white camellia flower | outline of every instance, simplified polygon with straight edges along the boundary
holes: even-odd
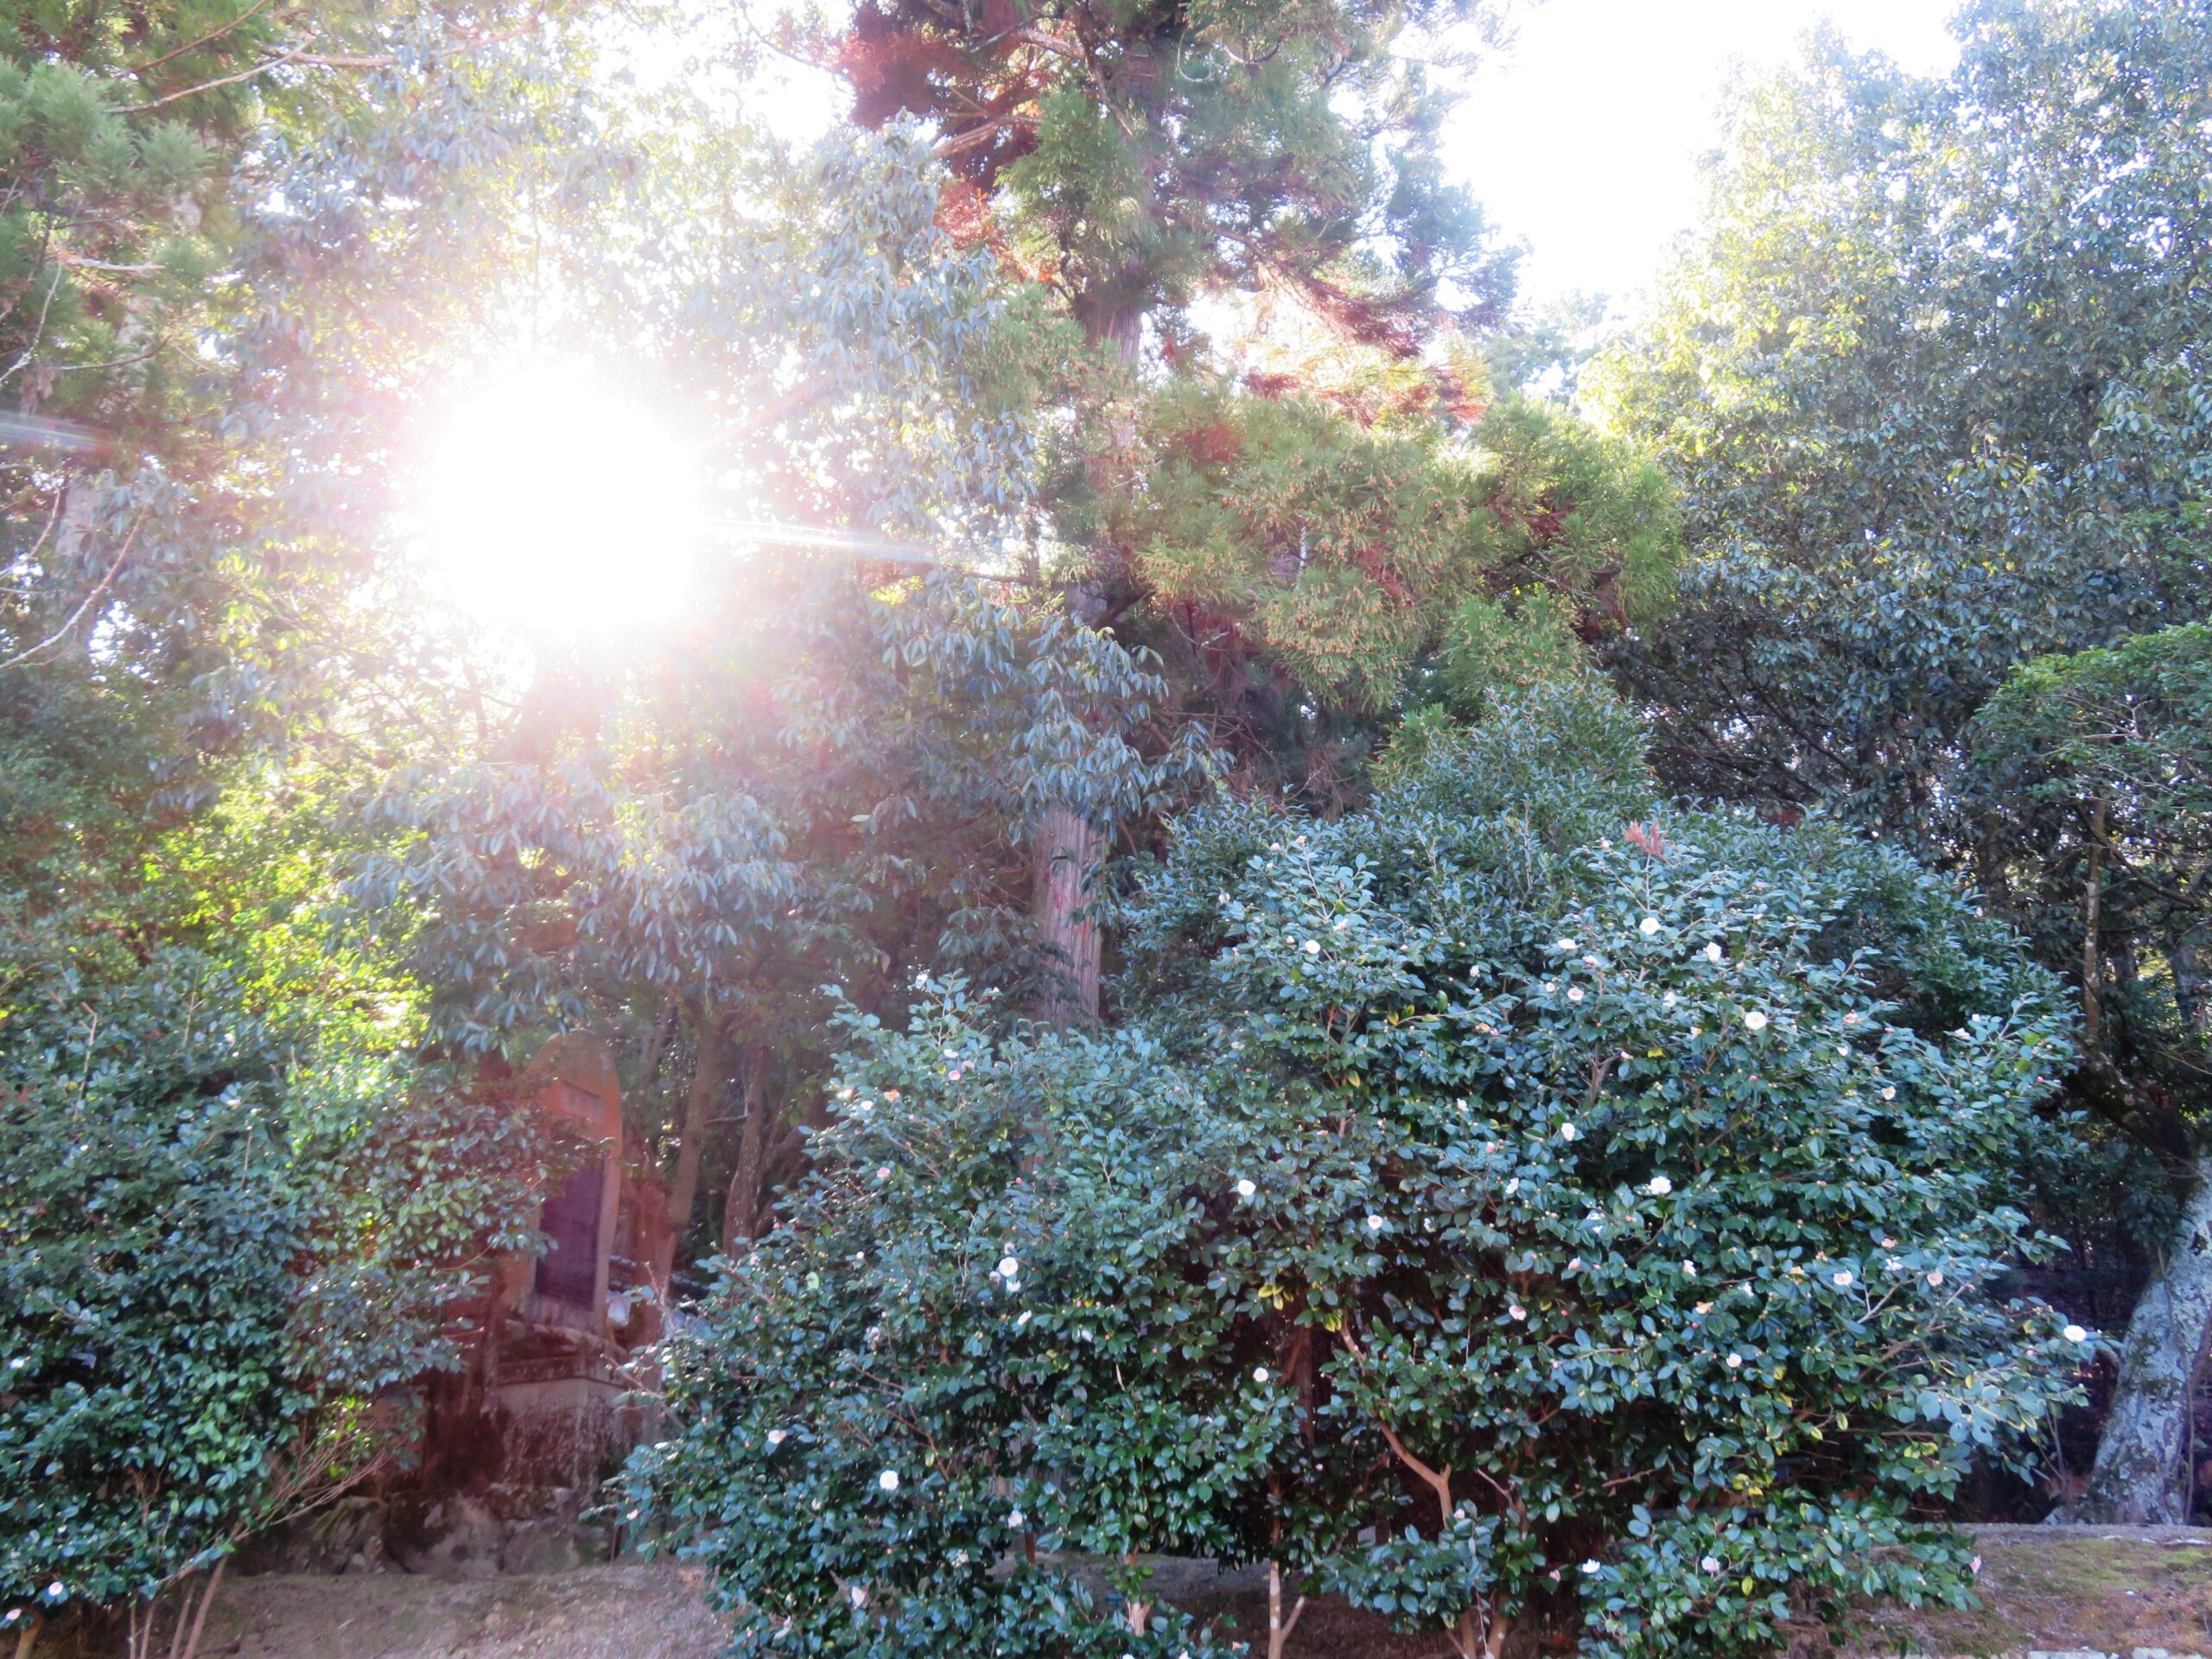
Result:
[[[1571,1002],[1579,1002],[1584,1000],[1585,992],[1579,987],[1573,987],[1569,988],[1567,994],[1567,1000]]]
[[[1880,1092],[1882,1098],[1886,1101],[1891,1101],[1895,1099],[1897,1091],[1894,1086],[1885,1086]]]
[[[1726,1356],[1725,1362],[1727,1368],[1732,1370],[1739,1369],[1743,1363],[1741,1354],[1732,1352]]]
[[[1519,1189],[1521,1183],[1519,1178],[1516,1177],[1509,1179],[1503,1189],[1506,1195],[1511,1196],[1516,1193]]]
[[[1582,965],[1593,969],[1599,968],[1601,964],[1596,956],[1586,955],[1581,958]]]
[[[1768,1016],[1761,1011],[1753,1010],[1745,1015],[1745,1024],[1747,1029],[1754,1033],[1761,1031],[1765,1028],[1769,1022]]]
[[[1579,948],[1578,942],[1574,938],[1563,937],[1555,942],[1555,948],[1560,953],[1571,954]]]
[[[1671,1179],[1662,1174],[1654,1176],[1649,1183],[1647,1190],[1652,1196],[1663,1197],[1669,1195],[1673,1190]]]
[[[1571,1122],[1562,1124],[1559,1132],[1561,1141],[1570,1142],[1577,1139],[1580,1132],[1575,1124]]]
[[[1256,1193],[1256,1185],[1248,1178],[1236,1180],[1235,1190],[1239,1197],[1249,1199]]]
[[[1018,1274],[1020,1268],[1018,1261],[1014,1255],[1008,1255],[1002,1257],[997,1264],[996,1272],[1001,1277],[1011,1280]]]
[[[1308,938],[1304,944],[1303,949],[1308,956],[1318,956],[1321,949],[1319,940]]]
[[[1854,1275],[1849,1269],[1844,1269],[1837,1272],[1832,1275],[1832,1282],[1839,1287],[1847,1287],[1853,1282]]]
[[[1932,1287],[1940,1287],[1944,1281],[1944,1274],[1939,1269],[1929,1273],[1926,1276],[1926,1282]]]
[[[2065,1326],[2062,1334],[2067,1341],[2077,1344],[2088,1342],[2089,1333],[2085,1328],[2076,1324],[2069,1324]]]
[[[45,1593],[49,1599],[61,1599],[66,1594],[66,1587],[61,1581],[56,1580],[50,1583]]]
[[[1700,1564],[1700,1569],[1709,1575],[1718,1574],[1722,1569],[1722,1564],[1717,1556],[1707,1554],[1701,1559]]]
[[[1510,1316],[1515,1321],[1525,1321],[1528,1314],[1525,1307],[1516,1303],[1510,1306],[1509,1309]]]
[[[1698,1270],[1694,1262],[1686,1260],[1681,1264],[1681,1270],[1686,1277],[1692,1279],[1696,1278]]]
[[[1007,1516],[1007,1524],[1011,1529],[1020,1529],[1026,1526],[1026,1516],[1023,1511],[1016,1509]]]
[[[772,1448],[779,1446],[787,1437],[787,1432],[779,1428],[769,1431],[766,1438],[767,1445]]]
[[[1386,1223],[1383,1217],[1377,1214],[1370,1214],[1365,1220],[1370,1230],[1378,1233],[1384,1229]]]
[[[1723,951],[1721,945],[1716,942],[1707,944],[1703,953],[1707,960],[1716,963],[1722,960]]]
[[[1647,916],[1642,919],[1638,925],[1640,932],[1646,938],[1654,938],[1661,931],[1662,925],[1660,919],[1655,916]]]
[[[1593,1558],[1585,1560],[1580,1569],[1585,1575],[1594,1575],[1601,1571],[1601,1563]]]
[[[898,1472],[894,1470],[887,1468],[880,1472],[878,1478],[878,1484],[880,1490],[887,1493],[898,1491],[900,1483]]]
[[[1671,1008],[1676,1005],[1678,1000],[1676,993],[1670,990],[1662,995],[1662,1004],[1663,1007]]]

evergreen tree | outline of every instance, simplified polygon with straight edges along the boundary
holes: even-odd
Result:
[[[860,123],[922,117],[948,169],[944,222],[987,246],[1080,327],[1084,344],[1058,385],[1057,439],[1039,480],[1054,556],[1044,570],[1086,620],[1118,626],[1161,652],[1185,702],[1260,777],[1287,778],[1340,806],[1383,712],[1418,700],[1451,624],[1558,635],[1562,621],[1600,636],[1650,594],[1651,557],[1669,539],[1642,515],[1654,494],[1632,456],[1514,413],[1482,423],[1491,389],[1473,335],[1503,321],[1512,273],[1465,192],[1445,181],[1437,143],[1452,65],[1500,22],[1490,0],[1413,4],[1187,3],[938,5],[929,0],[868,0],[820,51],[849,77]],[[1072,981],[1055,1017],[1097,1013],[1102,938],[1078,913],[1103,851],[1093,818],[1062,803],[1040,823],[1039,925]],[[1261,353],[1206,339],[1201,320],[1225,302],[1273,310],[1279,348]]]
[[[2133,841],[2118,794],[2099,830],[2094,787],[2063,805],[2050,793],[2091,753],[2149,765],[2170,739],[2137,741],[2127,709],[2170,731],[2169,701],[2127,639],[2202,620],[2212,588],[2203,525],[2212,435],[2200,389],[2212,331],[2212,257],[2202,235],[2202,131],[2212,106],[2212,15],[2200,1],[1975,0],[1957,18],[1962,57],[1950,78],[1922,81],[1825,40],[1802,69],[1745,91],[1700,231],[1644,329],[1599,368],[1594,395],[1626,428],[1651,440],[1681,491],[1692,556],[1669,620],[1613,655],[1621,682],[1658,717],[1662,772],[1673,786],[1795,811],[1821,803],[1966,869],[2084,995],[2088,1044],[2069,1090],[2196,1186],[2193,1125],[2208,1103],[2199,1071],[2158,1058],[2171,966],[2190,937],[2128,890],[2124,868],[2166,869],[2168,828]],[[2180,1501],[2177,1470],[2128,1458],[2138,1484],[2120,1510],[2164,1517]],[[2174,1348],[2148,1372],[2192,1371],[2208,1329],[2195,1313],[2164,1326]],[[2093,1227],[2142,1205],[2111,1192],[2083,1217]],[[2104,891],[2114,913],[2083,931],[2088,893]],[[2062,658],[2031,670],[1982,717],[2015,668],[2050,653]],[[2089,880],[2094,849],[2113,876]]]

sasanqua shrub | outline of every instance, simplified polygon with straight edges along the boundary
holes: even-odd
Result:
[[[1656,807],[1632,721],[1600,692],[1570,689],[1503,700],[1478,733],[1433,740],[1367,811],[1329,823],[1227,802],[1190,817],[1129,908],[1128,1017],[1104,1037],[994,1036],[957,987],[931,987],[903,1033],[856,1017],[831,1124],[776,1231],[729,1268],[702,1329],[672,1354],[671,1438],[639,1454],[632,1484],[737,1610],[741,1654],[1182,1656],[1220,1650],[1219,1638],[1147,1603],[1146,1554],[1277,1564],[1287,1620],[1300,1592],[1324,1589],[1488,1656],[1516,1630],[1567,1630],[1603,1659],[1770,1654],[1799,1623],[1838,1620],[1847,1595],[1958,1601],[1971,1578],[1965,1548],[1928,1523],[1976,1456],[2012,1457],[2071,1387],[2085,1336],[1995,1287],[2037,1243],[2007,1201],[2068,1040],[2054,991],[1948,887],[1819,824],[1789,830]]]

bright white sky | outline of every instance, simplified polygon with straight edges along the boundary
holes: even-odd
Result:
[[[1932,74],[1952,67],[1957,50],[1944,26],[1948,0],[1546,0],[1524,13],[1510,50],[1477,72],[1468,99],[1446,130],[1453,165],[1505,236],[1527,243],[1522,291],[1533,302],[1581,288],[1626,302],[1654,276],[1674,234],[1692,224],[1697,205],[1696,159],[1718,143],[1722,91],[1737,63],[1764,67],[1789,61],[1805,31],[1831,16],[1853,48],[1882,51],[1907,70]]]

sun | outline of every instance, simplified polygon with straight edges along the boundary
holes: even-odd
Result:
[[[420,504],[421,545],[429,581],[443,599],[480,622],[544,642],[636,631],[671,616],[692,586],[706,524],[698,461],[672,423],[584,361],[532,362],[500,370],[456,393],[431,429]]]

